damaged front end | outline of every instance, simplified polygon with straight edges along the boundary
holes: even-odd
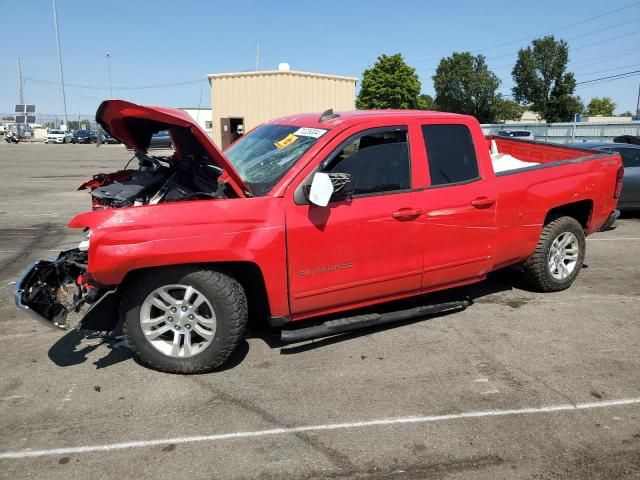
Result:
[[[91,284],[86,274],[88,257],[87,251],[76,248],[61,252],[57,258],[52,260],[40,260],[32,264],[15,284],[14,297],[18,307],[30,313],[33,318],[50,327],[64,329],[74,326],[78,328],[106,331],[112,330],[117,322],[117,305],[115,289]]]

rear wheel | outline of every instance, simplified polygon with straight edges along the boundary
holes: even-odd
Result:
[[[121,304],[121,313],[124,323],[124,331],[129,344],[142,363],[161,371],[176,373],[200,373],[210,371],[224,363],[242,339],[247,321],[247,303],[245,293],[236,279],[220,271],[183,267],[178,267],[137,276],[126,285]]]
[[[560,217],[547,224],[543,229],[535,253],[524,263],[524,272],[526,281],[535,288],[544,292],[560,291],[570,287],[578,275],[584,260],[586,243],[583,229],[579,222],[571,217]]]

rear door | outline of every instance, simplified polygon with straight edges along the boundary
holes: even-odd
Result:
[[[497,198],[489,189],[489,181],[483,177],[478,165],[473,136],[465,124],[423,124],[419,126],[423,143],[420,147],[421,161],[427,163],[430,186],[420,193],[421,197],[420,204],[424,211],[424,263],[423,288],[428,289],[480,277],[486,274],[493,267],[493,256],[492,247],[495,242],[495,219]]]
[[[327,207],[320,207],[309,204],[302,193],[314,174],[309,175],[297,188],[295,197],[286,202],[286,221],[291,314],[300,316],[326,311],[419,291],[422,277],[422,246],[419,218],[422,213],[418,205],[420,193],[412,190],[412,168],[410,153],[414,147],[408,143],[408,131],[406,126],[392,126],[345,132],[333,140],[318,170],[333,173],[347,173],[351,175],[351,183],[346,186],[348,192],[336,193]]]

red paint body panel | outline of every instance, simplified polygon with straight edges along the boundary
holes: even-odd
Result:
[[[88,272],[95,281],[104,285],[116,285],[121,283],[127,273],[144,268],[194,263],[247,262],[256,264],[262,272],[270,302],[271,312],[273,316],[287,316],[288,312],[285,245],[283,200],[268,197],[220,200],[203,200],[88,212],[77,216],[68,225],[73,228],[89,227],[91,231]]]
[[[350,112],[325,122],[318,122],[319,114],[294,115],[271,123],[328,129],[327,133],[290,169],[266,197],[190,201],[89,212],[73,218],[71,228],[91,228],[88,273],[94,281],[106,285],[119,285],[128,273],[143,268],[192,263],[249,262],[258,266],[265,281],[271,315],[297,320],[483,280],[489,271],[522,261],[533,253],[546,216],[551,209],[579,201],[589,201],[593,206],[585,233],[597,231],[607,220],[617,203],[613,196],[617,169],[622,165],[618,154],[600,154],[557,146],[500,138],[495,139],[501,152],[510,153],[521,160],[538,162],[540,166],[494,175],[489,152],[490,139],[485,139],[477,120],[468,116],[417,111]],[[386,126],[407,126],[411,159],[411,189],[401,192],[361,197],[330,203],[328,207],[295,204],[294,192],[339,144],[361,130]],[[426,124],[463,124],[471,131],[479,166],[479,179],[455,185],[431,186],[426,151],[420,127]],[[415,210],[415,216],[399,219],[393,212]],[[158,108],[158,115],[168,113]]]

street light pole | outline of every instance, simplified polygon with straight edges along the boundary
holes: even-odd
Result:
[[[111,67],[111,55],[110,53],[106,53],[105,57],[107,58],[108,70],[109,84],[110,94],[110,98],[113,98],[112,87]]]
[[[63,101],[64,116],[65,120],[65,125],[68,125],[67,118],[67,111],[65,90],[62,64],[59,38],[58,27],[57,13],[56,4],[56,0],[52,0],[53,11],[54,25],[56,41],[57,49],[57,53],[61,86]]]
[[[24,94],[23,92],[24,84],[22,76],[20,58],[18,58],[17,61],[18,70],[19,82],[19,96],[20,104],[24,104]]]

